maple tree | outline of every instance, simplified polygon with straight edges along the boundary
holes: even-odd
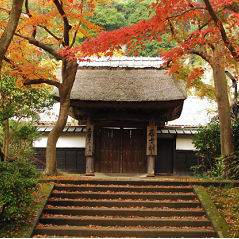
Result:
[[[4,30],[0,38],[0,78],[1,76],[1,72],[3,60],[5,54],[10,44],[18,24],[20,16],[22,11],[22,7],[24,0],[13,0],[11,6],[9,11],[9,9],[5,9],[6,12],[9,16],[9,20],[4,25]],[[1,2],[0,8],[4,9],[6,5],[6,2]]]
[[[70,104],[70,94],[74,82],[77,69],[77,61],[76,57],[70,56],[63,54],[66,50],[70,50],[74,45],[77,45],[77,39],[83,36],[91,37],[90,32],[100,32],[102,29],[85,18],[93,15],[95,5],[99,2],[96,0],[42,0],[37,1],[29,0],[25,0],[22,14],[17,28],[14,34],[14,37],[4,57],[6,65],[5,72],[18,77],[17,86],[28,85],[36,85],[40,84],[53,86],[57,88],[59,92],[60,110],[59,116],[54,128],[50,133],[48,138],[46,152],[46,165],[45,174],[52,175],[57,175],[56,154],[56,143],[66,123]],[[61,73],[61,83],[57,78],[55,74],[53,74],[51,66],[42,65],[40,60],[44,57],[54,59],[62,62]],[[6,14],[10,11],[6,1],[6,7],[0,10]],[[5,23],[5,19],[3,19],[0,24],[4,29]]]
[[[237,29],[239,18],[237,13],[239,8],[236,1],[232,0],[219,1],[217,0],[204,0],[204,3],[188,0],[177,1],[175,0],[163,0],[152,3],[149,7],[155,11],[150,20],[142,20],[134,25],[110,32],[103,32],[97,37],[86,42],[81,46],[74,49],[76,51],[80,51],[86,56],[105,51],[107,56],[111,56],[114,49],[119,49],[122,45],[126,45],[129,52],[132,48],[137,56],[138,52],[137,49],[143,49],[145,41],[149,38],[151,40],[155,39],[160,42],[163,35],[167,34],[169,42],[171,40],[178,42],[175,48],[168,51],[162,49],[158,49],[161,56],[165,61],[165,67],[169,67],[169,74],[175,73],[179,76],[185,66],[183,64],[183,59],[187,59],[188,55],[195,54],[210,64],[213,72],[214,84],[216,92],[216,98],[218,105],[220,123],[222,155],[233,153],[234,149],[231,123],[227,81],[225,74],[225,68],[232,70],[237,76],[238,52],[238,35],[233,31]],[[196,79],[200,78],[204,72],[205,68],[199,67],[194,69],[189,74],[181,75],[181,78],[187,78],[187,83],[189,84]],[[226,176],[225,170],[222,176]]]

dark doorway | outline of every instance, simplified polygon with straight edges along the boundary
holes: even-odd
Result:
[[[116,129],[102,128],[100,130],[100,146],[95,159],[99,161],[99,172],[116,173],[145,173],[147,164],[146,155],[146,129],[134,129],[120,128]]]
[[[166,139],[158,138],[157,143],[157,158],[155,164],[155,173],[173,173],[173,155],[174,143],[174,139]]]

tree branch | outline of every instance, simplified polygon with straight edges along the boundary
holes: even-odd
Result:
[[[24,0],[13,0],[12,7],[12,9],[10,13],[10,17],[7,25],[5,30],[0,39],[0,59],[3,59],[3,57],[5,54],[11,41],[18,24],[19,19],[22,11],[22,5]]]
[[[44,83],[49,85],[56,86],[58,88],[60,87],[61,83],[56,81],[45,79],[36,79],[30,80],[32,79],[27,79],[24,81],[24,85],[40,84]],[[18,69],[17,65],[11,60],[5,57],[4,56],[4,60],[10,64],[16,69]],[[21,69],[20,71],[22,72]]]
[[[28,3],[29,3],[28,0],[25,0],[25,3],[26,13],[30,19],[31,17],[32,19],[32,15],[29,10]],[[33,27],[32,37],[35,38],[36,36],[36,26],[33,25],[32,27]]]
[[[56,35],[51,32],[48,28],[42,25],[37,25],[42,28],[54,38],[58,41],[61,41],[62,38],[57,37]]]
[[[237,3],[233,2],[235,3],[230,4],[232,5],[226,6],[229,10],[230,10],[236,13],[239,13],[239,5],[238,7]]]
[[[56,86],[58,88],[59,88],[61,84],[60,82],[52,81],[54,80],[42,79],[38,79],[30,80],[32,79],[28,79],[24,81],[24,85],[40,84],[44,83],[49,85]]]
[[[64,47],[69,46],[69,31],[71,27],[69,24],[68,20],[62,6],[59,2],[58,0],[55,0],[54,3],[56,6],[60,14],[63,18],[64,24],[64,41],[63,45]]]
[[[208,57],[201,52],[197,51],[198,50],[195,50],[191,51],[191,53],[199,56],[207,62],[209,63],[209,61],[210,61]]]
[[[29,43],[34,45],[46,51],[56,58],[56,60],[61,60],[64,58],[61,55],[52,48],[42,42],[39,41],[32,37],[26,37],[18,33],[15,33],[15,35],[26,40],[28,40]]]
[[[213,9],[209,1],[210,0],[203,0],[206,6],[206,8],[219,30],[221,34],[222,38],[223,41],[228,49],[231,53],[233,57],[236,61],[239,61],[239,56],[236,51],[235,49],[228,38],[222,23],[220,19],[218,18]]]

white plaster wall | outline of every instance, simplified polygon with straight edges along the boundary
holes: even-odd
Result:
[[[176,150],[195,150],[195,148],[193,144],[192,143],[192,138],[191,140],[192,135],[177,135],[176,142]]]
[[[56,148],[85,148],[85,133],[75,133],[77,132],[71,133],[63,132],[58,140]],[[179,150],[195,150],[195,148],[193,144],[192,143],[192,138],[191,140],[192,135],[177,135],[176,140],[176,149]],[[47,143],[48,133],[44,133],[41,140],[39,141],[35,141],[33,144],[34,147],[46,147]],[[173,137],[173,135],[167,135],[167,139],[169,136]],[[158,137],[163,136],[165,137],[165,135],[158,135]]]
[[[85,133],[75,133],[77,132],[71,133],[63,132],[58,140],[56,147],[59,148],[84,148],[85,146]],[[48,133],[44,133],[41,140],[39,141],[35,141],[33,144],[33,146],[37,148],[42,147],[46,147],[47,143]]]

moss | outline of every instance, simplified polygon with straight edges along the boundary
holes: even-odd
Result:
[[[30,238],[41,214],[49,196],[53,188],[54,184],[44,183],[46,184],[42,184],[42,186],[40,189],[39,193],[36,195],[38,200],[37,202],[33,202],[30,207],[29,216],[26,222],[22,224],[21,223],[17,224],[10,224],[1,229],[0,236],[2,238]]]
[[[229,227],[219,212],[208,194],[203,186],[194,186],[193,188],[205,211],[212,224],[212,225],[217,232],[219,237],[222,238],[228,237],[227,234]]]
[[[40,200],[35,206],[33,210],[36,212],[35,216],[35,220],[31,222],[27,229],[22,237],[28,238],[32,236],[34,231],[34,229],[36,225],[37,224],[45,206],[50,195],[54,186],[54,184],[46,183],[44,184],[43,184],[39,193],[40,199]]]

